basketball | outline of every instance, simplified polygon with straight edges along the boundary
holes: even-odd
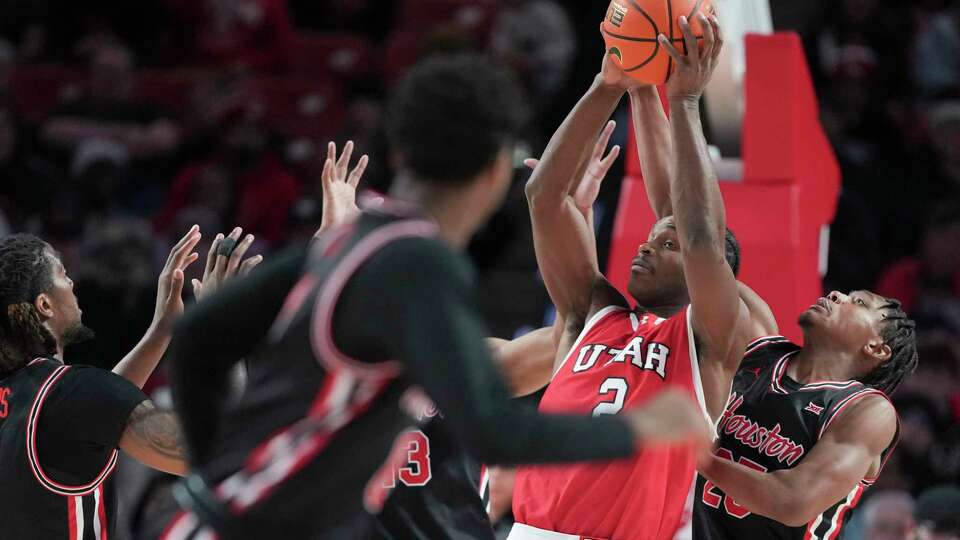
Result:
[[[712,0],[613,0],[610,4],[602,26],[602,32],[607,51],[616,65],[633,78],[648,84],[665,84],[672,69],[672,60],[657,40],[662,32],[682,53],[685,47],[678,20],[681,15],[686,15],[696,36],[701,44],[703,33],[700,23],[695,17],[699,12],[708,15],[715,13]]]

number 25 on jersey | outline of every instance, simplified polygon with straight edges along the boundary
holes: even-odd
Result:
[[[729,496],[725,494],[712,482],[708,481],[704,484],[702,500],[704,504],[718,510],[722,501],[725,511],[730,515],[741,520],[752,513],[744,507],[740,505]],[[736,461],[742,465],[760,472],[766,472],[767,468],[753,461],[742,456],[737,460],[735,460],[732,452],[722,447],[716,450],[716,455],[721,458],[731,461]]]

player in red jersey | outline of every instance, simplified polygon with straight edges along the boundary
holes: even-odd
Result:
[[[671,193],[671,198],[700,203],[698,210],[660,219],[634,259],[628,290],[638,306],[631,310],[626,299],[600,274],[590,231],[574,206],[569,189],[590,150],[584,142],[595,137],[626,91],[645,91],[605,59],[601,74],[555,134],[527,187],[538,263],[553,302],[566,323],[560,345],[557,370],[540,406],[543,411],[612,414],[647,400],[669,388],[680,388],[698,400],[711,423],[722,413],[744,347],[756,330],[730,265],[725,262],[726,243],[724,208],[718,191],[706,190],[707,182],[689,183]],[[688,447],[645,448],[630,459],[606,463],[522,468],[517,473],[514,510],[517,521],[510,538],[672,538],[689,513],[697,455]],[[673,118],[671,135],[665,119],[653,120],[641,151],[674,145],[680,157],[676,173],[683,178],[714,178],[702,133],[697,101],[715,66],[722,45],[716,19],[704,20],[703,52],[694,45],[667,84]],[[669,151],[660,157],[645,153],[648,176],[670,177]]]

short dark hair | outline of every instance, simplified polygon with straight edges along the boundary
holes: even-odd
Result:
[[[867,386],[881,390],[889,396],[899,387],[906,375],[912,373],[918,365],[919,356],[917,351],[916,330],[916,323],[909,318],[902,308],[900,302],[895,299],[885,298],[886,303],[879,308],[886,311],[880,325],[880,336],[891,349],[891,355],[889,359],[866,375],[861,381]]]
[[[487,60],[473,55],[438,55],[416,66],[402,81],[394,93],[387,117],[387,133],[391,147],[397,154],[405,168],[421,181],[451,184],[469,181],[492,164],[501,150],[517,137],[526,120],[525,106],[520,87],[513,77]]]
[[[0,376],[4,376],[20,368],[37,356],[56,353],[56,340],[44,325],[33,303],[37,296],[53,287],[52,267],[46,255],[49,245],[35,235],[17,234],[0,239]]]
[[[741,260],[740,245],[734,233],[728,228],[725,229],[725,258],[732,270],[735,277],[739,276]]]

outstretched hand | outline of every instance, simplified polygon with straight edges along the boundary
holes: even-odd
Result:
[[[356,201],[356,193],[358,185],[369,162],[369,157],[365,154],[359,159],[353,170],[349,172],[349,164],[354,148],[354,141],[347,141],[342,153],[338,159],[336,143],[332,142],[328,143],[328,153],[321,177],[321,183],[323,191],[321,228],[317,231],[318,235],[330,228],[353,220],[361,213]]]
[[[184,270],[200,257],[193,251],[201,237],[198,225],[194,225],[173,247],[170,252],[158,280],[158,292],[154,318],[152,326],[162,333],[169,333],[172,329],[174,323],[184,311],[184,305],[181,297],[184,281]]]
[[[722,34],[717,17],[712,14],[709,18],[700,12],[697,17],[703,30],[703,49],[701,50],[689,21],[684,15],[678,19],[685,45],[686,55],[677,50],[666,36],[661,33],[658,37],[659,43],[672,58],[675,64],[674,71],[666,85],[668,97],[674,99],[698,100],[709,82],[718,63],[723,44]]]
[[[616,145],[604,156],[612,134],[616,127],[616,122],[611,120],[605,126],[596,142],[586,170],[573,195],[574,202],[578,209],[585,215],[591,210],[598,195],[602,183],[621,151],[620,146]],[[539,160],[535,158],[528,158],[523,163],[532,170],[539,164]]]
[[[249,234],[241,240],[242,228],[236,227],[226,238],[222,233],[217,235],[209,250],[202,280],[192,279],[192,286],[195,298],[199,301],[209,296],[222,287],[224,283],[238,275],[244,276],[264,260],[260,254],[244,260],[244,256],[254,241],[254,236]]]

